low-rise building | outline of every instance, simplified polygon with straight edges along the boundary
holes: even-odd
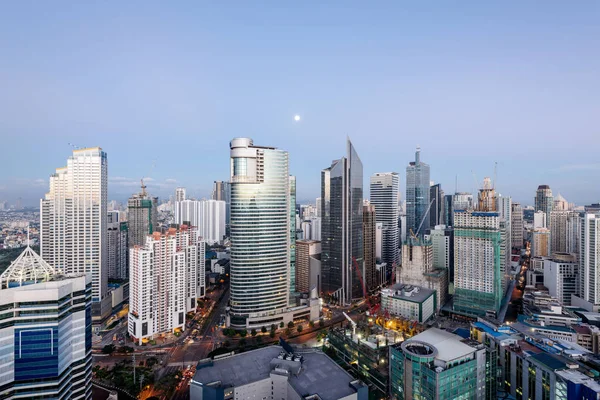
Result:
[[[293,352],[287,344],[283,346],[271,346],[235,355],[222,356],[213,360],[209,359],[200,361],[190,385],[190,400],[258,399],[297,400],[303,399],[338,400],[368,400],[369,390],[365,384],[351,376],[326,355],[316,350],[304,350],[300,353]]]
[[[381,306],[382,310],[387,310],[391,315],[400,316],[407,319],[421,323],[425,322],[435,313],[437,305],[436,291],[416,286],[405,284],[397,284],[389,288],[381,290]]]

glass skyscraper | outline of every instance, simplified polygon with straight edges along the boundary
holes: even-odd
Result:
[[[418,233],[422,235],[429,226],[429,219],[425,217],[430,201],[430,169],[429,165],[420,161],[420,148],[417,148],[415,155],[415,162],[410,162],[406,170],[406,222],[407,224],[406,231],[409,236],[411,231],[416,235],[420,224],[423,222],[421,229]]]
[[[554,201],[552,192],[551,188],[547,185],[539,185],[536,191],[535,204],[535,211],[543,211],[546,215],[546,220],[547,228],[550,228],[550,213],[553,209]]]
[[[250,138],[236,138],[230,142],[231,156],[231,269],[230,326],[237,328],[246,327],[247,317],[275,315],[284,311],[288,305],[290,288],[290,219],[292,214],[290,196],[290,179],[288,167],[288,152],[271,147],[255,146]]]
[[[331,296],[333,300],[341,303],[348,304],[355,298],[363,297],[363,288],[360,283],[359,270],[363,271],[363,234],[362,230],[363,218],[363,170],[362,163],[349,139],[347,145],[347,156],[333,162],[331,167],[324,169],[321,174],[321,198],[322,220],[321,230],[322,252],[322,288],[325,293]]]
[[[370,181],[370,203],[375,206],[376,222],[383,224],[382,239],[382,261],[387,264],[390,268],[395,264],[399,264],[398,239],[399,232],[398,227],[398,210],[399,178],[398,173],[394,172],[387,173],[377,173],[371,176]]]

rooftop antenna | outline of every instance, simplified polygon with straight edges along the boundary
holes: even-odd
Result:
[[[494,169],[494,179],[492,184],[492,188],[495,189],[496,182],[497,178],[497,168],[498,162],[495,162]]]

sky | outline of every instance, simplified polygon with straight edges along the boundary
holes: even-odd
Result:
[[[185,186],[193,197],[209,197],[213,180],[229,179],[229,141],[235,137],[252,137],[255,144],[284,148],[290,152],[290,172],[297,176],[298,201],[309,201],[320,195],[320,171],[345,154],[345,138],[350,137],[364,165],[365,190],[368,194],[368,177],[375,172],[399,171],[403,198],[406,166],[420,145],[422,161],[431,164],[431,178],[447,192],[474,190],[485,176],[492,176],[497,161],[497,190],[519,202],[531,205],[538,184],[546,184],[572,202],[584,204],[600,201],[600,1],[495,1],[431,2],[297,1],[159,2],[131,0],[126,2],[24,1],[0,4],[0,201],[21,198],[24,205],[37,205],[48,188],[48,177],[65,163],[73,148],[100,146],[109,154],[109,199],[123,200],[139,189],[139,179],[147,176],[148,190],[165,199],[179,186]]]

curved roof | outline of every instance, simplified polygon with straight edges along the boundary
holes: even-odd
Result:
[[[54,268],[45,261],[35,252],[28,246],[11,264],[0,276],[0,289],[47,281],[55,272]]]

